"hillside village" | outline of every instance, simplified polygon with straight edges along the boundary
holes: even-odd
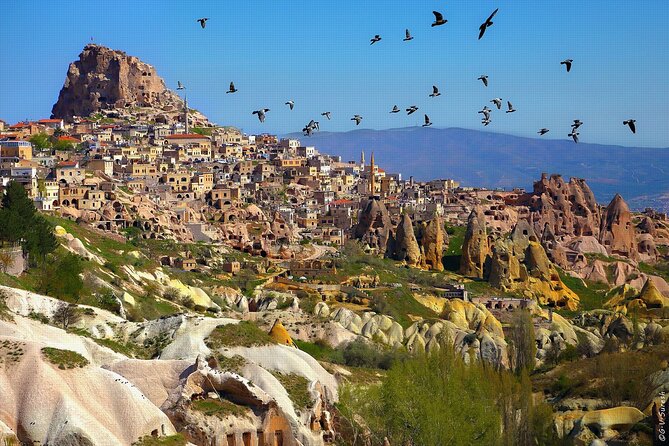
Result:
[[[449,179],[417,181],[377,165],[372,147],[361,149],[360,160],[345,160],[309,145],[309,137],[287,139],[268,134],[248,135],[233,127],[216,125],[165,86],[153,67],[122,52],[91,44],[70,67],[51,118],[9,124],[0,120],[0,186],[8,191],[19,184],[36,210],[53,227],[58,246],[44,256],[75,254],[82,283],[76,293],[45,292],[44,267],[21,240],[5,236],[1,246],[0,389],[12,404],[0,413],[0,437],[47,444],[144,444],[162,437],[199,445],[385,444],[338,403],[342,388],[380,381],[389,364],[355,362],[351,345],[364,351],[364,358],[385,354],[387,361],[442,349],[445,338],[459,355],[499,370],[514,370],[520,362],[514,326],[517,312],[528,312],[535,369],[530,388],[551,406],[554,437],[588,445],[594,440],[649,442],[660,408],[659,391],[669,388],[668,366],[659,364],[669,338],[669,219],[651,208],[634,214],[619,194],[605,205],[598,203],[585,180],[547,174],[537,179],[532,190],[484,190]],[[584,375],[601,356],[627,354],[658,360],[646,369],[623,369],[653,383],[649,393],[611,397]],[[69,401],[62,414],[46,416],[20,380],[36,370],[43,378],[39,392]],[[54,363],[44,349],[74,352],[84,366],[62,353]],[[129,408],[113,402],[123,397],[135,403]],[[101,395],[93,409],[85,394]],[[112,420],[105,425],[97,416],[103,410]],[[60,282],[66,270],[59,269],[51,279]],[[118,386],[123,396],[108,394],[110,386]],[[367,433],[352,439],[357,428]]]

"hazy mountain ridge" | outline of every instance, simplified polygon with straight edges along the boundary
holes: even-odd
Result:
[[[400,129],[378,130],[362,129],[341,133],[319,132],[310,137],[295,134],[289,136],[301,138],[303,144],[315,146],[323,152],[342,156],[342,160],[359,160],[361,150],[365,150],[368,158],[373,149],[377,161],[386,171],[402,173],[405,179],[412,175],[417,179],[454,178],[466,186],[495,187],[523,187],[529,190],[542,172],[559,173],[566,177],[574,176],[587,179],[599,202],[608,203],[616,193],[622,194],[634,209],[642,209],[647,206],[665,210],[669,209],[669,148],[640,148],[582,143],[576,144],[569,140],[527,138],[497,133],[457,128],[431,128],[409,127]]]

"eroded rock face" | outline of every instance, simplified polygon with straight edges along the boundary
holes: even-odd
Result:
[[[494,287],[504,290],[522,292],[526,297],[536,299],[540,304],[561,307],[573,310],[578,309],[579,297],[563,283],[553,264],[548,258],[544,249],[538,241],[532,229],[527,222],[521,220],[514,229],[510,238],[497,240],[492,251],[492,255],[486,275],[490,284]]]
[[[442,255],[444,247],[447,242],[447,236],[443,228],[442,219],[438,216],[436,216],[426,224],[422,232],[420,244],[421,248],[421,267],[433,270],[443,271]]]
[[[636,238],[630,210],[623,198],[617,193],[606,209],[602,218],[600,232],[600,242],[606,247],[608,254],[617,254],[632,259],[638,259],[638,255]]]
[[[485,217],[481,208],[477,206],[470,214],[462,248],[462,254],[460,268],[460,274],[470,277],[483,278],[484,272],[484,265],[490,252],[486,230]]]
[[[140,106],[160,108],[170,105],[181,104],[180,97],[166,89],[164,81],[158,76],[154,68],[135,57],[129,56],[121,51],[113,50],[100,45],[90,44],[84,48],[77,61],[70,64],[65,82],[58,99],[52,110],[52,117],[69,120],[76,116],[87,116],[102,109],[113,108],[123,108],[129,106]]]
[[[420,249],[413,229],[413,225],[410,216],[404,213],[396,230],[393,259],[400,261],[406,261],[409,266],[416,266],[420,264],[421,258]]]
[[[392,225],[388,212],[385,206],[381,201],[374,199],[370,199],[364,205],[359,215],[358,223],[354,230],[354,237],[380,254],[385,254]]]
[[[547,223],[557,237],[566,236],[597,236],[599,232],[600,211],[593,193],[583,179],[571,178],[567,184],[560,175],[552,175],[548,177],[543,173],[541,180],[534,184],[533,192],[521,198],[530,209],[530,220],[534,225],[536,231],[542,231]]]

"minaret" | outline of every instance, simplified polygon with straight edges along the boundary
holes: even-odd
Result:
[[[363,149],[361,152],[361,164],[364,170],[365,164],[365,154]]]
[[[184,94],[184,110],[185,130],[185,134],[189,134],[189,126],[188,111],[187,98]]]
[[[370,182],[370,195],[373,196],[375,195],[375,174],[374,157],[374,153],[373,150],[371,154],[370,167],[370,173],[371,177],[369,178]]]

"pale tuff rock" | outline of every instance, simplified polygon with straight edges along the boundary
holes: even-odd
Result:
[[[405,261],[410,266],[419,266],[421,259],[421,253],[413,228],[413,224],[409,215],[404,213],[397,228],[395,237],[394,250],[394,259],[400,261]]]
[[[606,248],[608,253],[623,256],[634,260],[638,259],[637,245],[634,226],[631,220],[631,213],[626,203],[620,195],[616,194],[606,209],[601,221],[600,234],[600,241]]]
[[[102,109],[111,107],[120,108],[131,106],[137,106],[161,108],[168,105],[172,107],[182,102],[177,95],[166,89],[164,81],[158,76],[154,68],[135,57],[129,56],[123,52],[110,49],[99,45],[89,44],[84,48],[77,61],[70,64],[65,82],[58,99],[52,110],[52,117],[68,119],[78,116],[87,116]]]
[[[485,217],[481,208],[477,206],[470,214],[469,217],[462,248],[462,254],[460,268],[460,273],[465,276],[480,278],[484,278],[484,268],[486,260],[490,252],[486,230],[486,226]]]
[[[385,206],[381,201],[374,199],[370,199],[363,206],[358,218],[358,223],[354,229],[354,237],[376,252],[381,255],[385,255],[392,225],[389,214]]]
[[[443,227],[443,222],[439,216],[436,216],[424,225],[421,232],[420,244],[421,254],[421,266],[427,269],[439,271],[444,271],[442,256],[445,245],[447,245],[448,240]]]

